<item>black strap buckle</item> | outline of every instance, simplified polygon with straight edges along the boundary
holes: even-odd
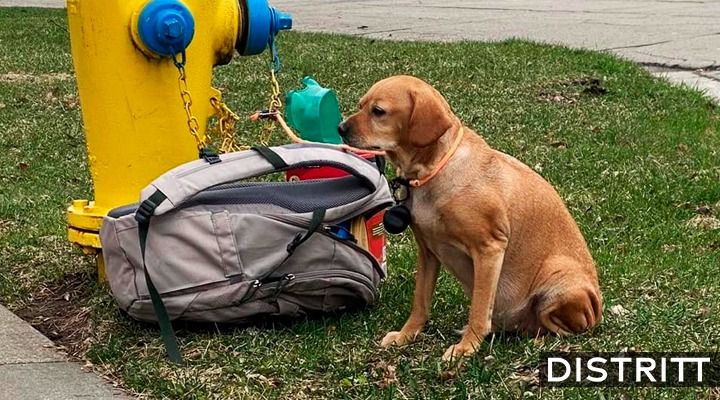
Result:
[[[213,164],[219,163],[222,161],[219,156],[218,154],[211,150],[206,148],[202,148],[199,152],[199,157],[207,162],[212,165]]]
[[[265,109],[267,110],[261,110],[256,113],[257,118],[265,120],[269,119],[273,119],[277,116],[278,112],[276,111],[269,110]]]
[[[408,179],[401,177],[396,177],[390,181],[390,187],[392,196],[395,202],[399,204],[405,201],[409,196],[409,191],[410,185]]]
[[[147,199],[141,203],[135,214],[135,219],[139,224],[143,224],[147,223],[154,212],[157,206],[151,199]]]
[[[297,233],[291,242],[287,245],[286,249],[288,254],[292,254],[295,250],[301,243],[303,238],[303,234],[301,233]]]
[[[161,191],[158,190],[150,196],[140,204],[135,214],[135,219],[140,225],[147,224],[154,213],[155,209],[167,198]]]
[[[378,155],[377,154],[374,158],[375,163],[377,168],[381,175],[385,175],[386,164],[386,160],[385,157]]]

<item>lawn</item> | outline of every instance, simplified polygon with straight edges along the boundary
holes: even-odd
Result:
[[[415,257],[411,235],[392,236],[389,247],[389,277],[382,287],[379,305],[365,311],[290,324],[214,329],[179,327],[179,337],[188,365],[180,368],[166,362],[157,329],[120,316],[107,288],[96,283],[92,261],[65,240],[64,209],[71,199],[92,197],[64,12],[59,10],[0,9],[0,243],[0,302],[23,316],[73,354],[131,392],[153,398],[532,398],[688,398],[720,396],[718,389],[548,389],[537,387],[535,372],[540,351],[556,350],[615,351],[632,348],[644,351],[718,351],[720,332],[720,110],[700,93],[657,80],[636,66],[609,55],[525,42],[435,44],[388,42],[323,34],[283,33],[279,48],[285,66],[279,79],[284,90],[297,87],[302,77],[309,74],[337,90],[346,115],[373,82],[393,74],[412,74],[428,80],[444,93],[459,117],[495,147],[524,161],[556,186],[579,225],[597,262],[605,304],[605,321],[591,333],[569,338],[529,338],[499,334],[486,340],[479,354],[456,369],[439,361],[443,351],[457,340],[453,330],[465,325],[468,304],[457,284],[447,272],[441,275],[430,323],[417,345],[383,351],[377,344],[388,330],[400,328],[409,311]],[[244,116],[267,102],[266,58],[235,57],[230,65],[216,69],[215,84],[223,90],[229,106]],[[259,136],[259,127],[244,121],[239,128],[242,141],[251,142]]]

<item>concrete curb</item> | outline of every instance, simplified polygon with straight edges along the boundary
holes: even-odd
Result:
[[[52,342],[31,326],[0,305],[0,400],[32,400],[51,399],[55,400],[76,399],[131,399],[93,373],[84,371],[82,364],[70,361],[56,350]]]

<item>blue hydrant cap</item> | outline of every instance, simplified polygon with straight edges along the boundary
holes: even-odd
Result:
[[[152,0],[144,7],[139,16],[137,29],[141,40],[148,49],[161,56],[174,56],[187,48],[192,40],[194,33],[194,19],[189,9],[181,2],[177,0]]]
[[[262,53],[266,48],[271,39],[275,36],[282,30],[292,29],[292,18],[290,14],[278,10],[272,7],[270,7],[267,0],[246,0],[240,4],[246,7],[243,11],[244,18],[244,22],[248,26],[244,28],[245,34],[240,40],[237,47],[241,54],[246,55],[253,55]]]

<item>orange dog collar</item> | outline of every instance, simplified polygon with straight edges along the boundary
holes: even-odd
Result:
[[[421,179],[413,179],[408,181],[409,186],[414,187],[420,187],[424,185],[440,172],[446,165],[458,149],[459,145],[464,134],[464,128],[461,126],[458,132],[457,136],[450,149],[443,157],[440,161],[428,175]]]

